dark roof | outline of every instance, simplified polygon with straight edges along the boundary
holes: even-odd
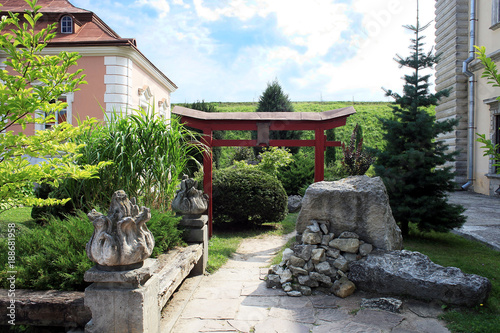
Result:
[[[37,25],[36,29],[41,29],[52,23],[59,23],[61,17],[68,14],[72,16],[75,22],[75,32],[71,34],[56,33],[56,36],[48,43],[48,47],[99,46],[104,46],[108,45],[115,46],[128,46],[133,48],[147,61],[158,70],[161,75],[176,88],[175,84],[142,54],[137,47],[136,39],[130,38],[122,38],[93,12],[73,6],[68,0],[38,0],[37,5],[42,6],[39,11],[44,15]],[[23,0],[3,0],[0,9],[0,15],[5,15],[6,12],[21,13],[30,8],[28,4]]]
[[[91,12],[74,6],[66,0],[38,0],[37,5],[42,6],[39,12],[46,13],[72,13],[70,14],[79,13],[91,13]],[[1,10],[4,11],[19,12],[23,12],[27,9],[29,9],[29,5],[23,0],[3,0]]]

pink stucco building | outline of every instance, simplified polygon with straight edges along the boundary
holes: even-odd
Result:
[[[153,105],[157,115],[166,119],[170,118],[170,96],[178,87],[150,61],[138,48],[134,38],[122,38],[93,12],[73,6],[68,0],[39,0],[37,4],[43,7],[39,10],[44,15],[38,23],[45,26],[51,23],[57,23],[56,36],[43,51],[44,54],[57,54],[61,51],[78,52],[82,57],[78,62],[78,68],[83,68],[88,84],[80,86],[79,91],[60,97],[68,103],[68,108],[56,116],[56,122],[65,121],[76,125],[77,119],[84,119],[88,116],[100,119],[105,119],[103,109],[109,116],[113,110],[130,112],[140,107],[147,108]],[[21,13],[29,7],[24,0],[4,0],[0,9],[3,16],[6,12]],[[34,134],[34,129],[44,129],[52,124],[33,124],[26,129],[26,134]],[[0,67],[5,68],[4,59],[0,53]]]

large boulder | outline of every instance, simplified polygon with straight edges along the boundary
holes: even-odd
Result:
[[[393,295],[404,295],[426,300],[439,300],[451,305],[472,306],[483,303],[487,298],[492,285],[487,278],[476,275],[463,273],[460,269],[453,267],[445,267],[435,264],[426,256],[420,253],[403,250],[386,253],[379,252],[370,254],[364,259],[350,263],[349,280],[355,283],[356,287],[361,290]]]
[[[353,176],[334,182],[318,182],[309,186],[302,201],[302,207],[297,220],[296,229],[299,234],[303,233],[312,220],[329,221],[329,230],[337,235],[345,231],[354,232],[362,239],[379,249],[390,251],[402,249],[402,239],[401,232],[392,215],[388,197],[385,186],[379,177],[372,178],[365,176]]]

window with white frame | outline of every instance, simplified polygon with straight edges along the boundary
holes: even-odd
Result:
[[[151,99],[153,96],[149,87],[147,85],[142,88],[138,88],[139,100],[139,108],[143,110],[144,111],[148,112],[151,107]]]
[[[57,100],[67,104],[65,108],[59,111],[54,114],[50,114],[41,112],[37,112],[36,117],[39,118],[43,118],[47,120],[42,123],[35,123],[35,130],[41,130],[50,129],[54,126],[60,124],[64,122],[72,123],[72,111],[73,93],[69,93],[59,97]]]
[[[491,25],[490,29],[496,30],[496,29],[500,28],[500,0],[492,0],[492,18]]]
[[[164,119],[168,119],[169,117],[169,106],[165,97],[162,100],[158,102],[158,113],[160,117]]]
[[[44,129],[49,129],[56,125],[60,124],[64,122],[67,122],[67,107],[65,107],[65,108],[52,114],[45,113],[44,116],[47,120],[43,125],[44,125]],[[67,97],[65,96],[61,96],[56,100],[62,103],[67,103]],[[51,102],[55,103],[55,100]]]
[[[60,23],[61,29],[61,33],[65,34],[69,34],[73,33],[73,18],[70,16],[67,15],[62,17]]]

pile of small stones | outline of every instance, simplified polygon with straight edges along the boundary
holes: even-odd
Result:
[[[373,246],[361,240],[356,233],[346,231],[335,237],[334,233],[329,230],[330,221],[311,220],[311,224],[306,229],[303,234],[298,236],[301,242],[292,249],[288,248],[283,252],[283,258],[281,263],[270,268],[267,276],[266,283],[268,288],[281,288],[290,296],[312,295],[313,289],[327,293],[331,293],[343,298],[352,294],[355,289],[354,283],[348,280],[347,276],[350,262],[358,260],[372,252]]]

